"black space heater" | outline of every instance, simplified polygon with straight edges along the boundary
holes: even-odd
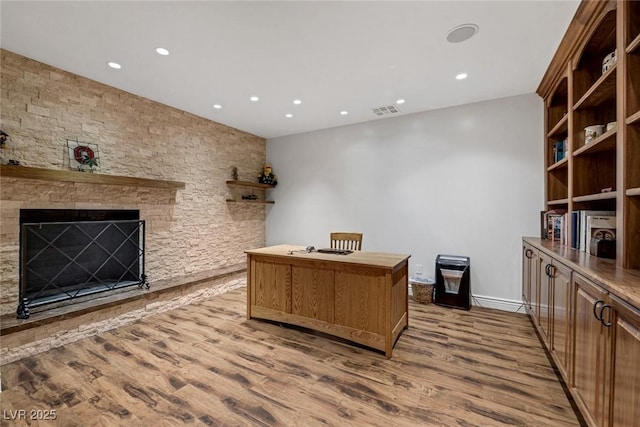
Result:
[[[436,304],[444,306],[469,310],[471,306],[470,275],[470,258],[462,256],[442,255],[438,255],[436,259],[436,278],[434,302]]]

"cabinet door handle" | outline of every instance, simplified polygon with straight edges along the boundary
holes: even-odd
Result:
[[[548,276],[551,278],[555,278],[556,274],[556,267],[553,265],[549,265],[549,271]]]
[[[525,256],[529,259],[533,258],[532,257],[532,250],[530,249],[526,249],[525,254]]]
[[[545,273],[549,278],[550,274],[549,272],[551,265],[552,264],[547,264],[545,267]]]
[[[604,304],[600,309],[599,315],[602,325],[606,327],[610,327],[612,325],[610,321],[605,321],[603,316],[604,312],[605,309],[609,309],[609,314],[608,318],[610,318],[611,308],[612,307],[608,304]]]
[[[600,304],[604,304],[604,302],[603,300],[599,300],[594,303],[593,310],[594,317],[598,320],[602,322],[602,318],[598,316],[598,305]],[[600,309],[600,314],[601,316],[602,312]]]

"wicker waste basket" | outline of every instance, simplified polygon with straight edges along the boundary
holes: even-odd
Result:
[[[412,276],[409,280],[412,290],[413,300],[419,303],[426,304],[432,303],[435,284],[435,282],[433,279],[419,276]]]

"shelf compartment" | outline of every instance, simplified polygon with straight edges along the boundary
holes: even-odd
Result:
[[[546,200],[556,200],[567,199],[569,194],[568,187],[568,167],[559,167],[547,172],[547,185]]]
[[[551,200],[546,203],[550,206],[552,206],[564,205],[568,204],[569,200],[568,198],[563,198],[565,199],[561,199]]]
[[[629,54],[635,53],[640,47],[640,34],[638,34],[628,45],[625,51]]]
[[[636,124],[640,123],[640,111],[637,111],[637,112],[631,115],[626,119],[626,123],[629,125]]]
[[[613,191],[609,192],[599,193],[581,196],[576,196],[571,199],[575,202],[584,202],[604,200],[615,199],[617,196],[617,191]]]
[[[101,174],[75,171],[69,170],[60,170],[22,166],[0,165],[0,176],[26,179],[78,183],[83,183],[105,185],[114,185],[136,187],[160,188],[167,189],[184,189],[186,184],[182,182],[150,179]]]
[[[270,184],[266,184],[248,181],[231,180],[227,180],[226,183],[229,185],[257,188],[274,188],[275,186],[276,185]]]
[[[573,156],[577,156],[585,154],[590,154],[598,152],[607,151],[614,151],[616,148],[616,140],[617,128],[614,128],[604,133],[594,141],[585,145],[574,151]]]
[[[229,203],[236,203],[255,204],[273,204],[276,202],[269,200],[245,200],[227,199],[226,202]]]
[[[628,196],[640,196],[640,187],[636,188],[631,188],[627,189],[625,194]]]
[[[617,64],[614,64],[607,72],[603,74],[581,98],[576,103],[573,107],[573,111],[586,108],[595,107],[606,101],[616,99],[616,76]]]
[[[565,168],[567,168],[568,164],[568,158],[566,157],[561,160],[548,167],[547,171],[552,171],[556,169]]]
[[[547,135],[549,138],[554,137],[566,135],[568,131],[568,115],[564,115],[553,128],[549,131]]]

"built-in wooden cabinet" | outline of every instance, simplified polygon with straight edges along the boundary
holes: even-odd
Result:
[[[616,211],[617,223],[616,249],[618,265],[628,268],[640,269],[640,26],[640,1],[611,0],[607,1],[583,1],[538,89],[538,93],[545,101],[545,169],[546,209]],[[589,141],[585,137],[585,128],[594,125],[604,125],[603,134]],[[565,157],[560,159],[554,154],[557,143],[565,142]],[[615,53],[617,60],[612,64],[604,68],[604,58]],[[570,237],[572,224],[568,224]]]
[[[605,327],[599,316],[603,313],[609,297],[605,291],[577,273],[574,278],[574,300],[573,311],[575,330],[573,343],[574,347],[574,359],[573,378],[569,385],[574,391],[573,395],[585,418],[590,425],[607,426],[606,419],[608,408],[608,387],[610,360],[610,329]]]
[[[640,419],[640,312],[636,309],[613,295],[610,302],[616,320],[610,321],[614,328],[612,332],[615,339],[613,358],[613,370],[611,374],[612,396],[611,426],[616,427],[639,425]]]
[[[570,335],[572,323],[569,315],[570,309],[572,282],[572,270],[556,260],[553,260],[552,264],[549,268],[548,280],[552,283],[550,288],[551,296],[551,329],[550,333],[551,337],[551,352],[562,375],[565,379],[569,377],[571,365],[569,358]]]
[[[524,238],[523,243],[523,293],[524,303],[543,343],[551,355],[555,365],[588,425],[596,427],[630,427],[639,425],[640,411],[640,271],[620,268],[613,260],[601,260],[557,243],[534,238]],[[532,259],[539,259],[537,265],[540,299],[536,302],[532,297]]]
[[[561,262],[525,243],[523,247],[523,302],[534,323],[540,336],[552,355],[561,374],[568,381],[571,366],[569,356],[571,324],[570,313],[571,290],[572,286],[571,280],[572,270]]]
[[[539,282],[538,278],[539,260],[538,251],[531,246],[525,243],[523,246],[523,303],[528,312],[530,313],[535,324],[539,326],[539,314],[538,310],[539,304]]]
[[[539,275],[539,302],[538,307],[539,319],[539,323],[541,335],[547,346],[551,346],[552,313],[553,309],[552,302],[552,298],[553,292],[552,288],[553,284],[551,277],[549,275],[552,264],[552,259],[543,253],[539,253],[539,259],[540,257],[538,277]]]

